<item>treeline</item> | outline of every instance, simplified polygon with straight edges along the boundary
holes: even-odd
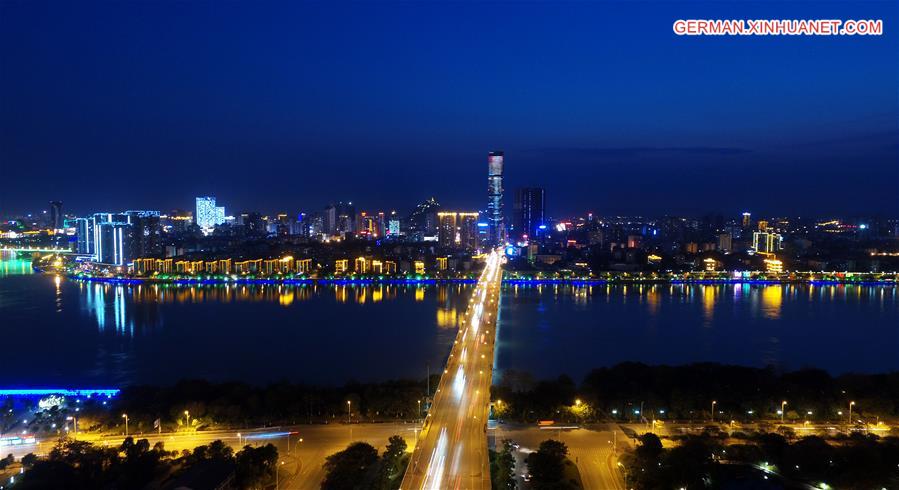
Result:
[[[493,391],[494,400],[503,400],[502,414],[505,418],[526,421],[581,416],[589,420],[619,420],[638,417],[641,405],[646,417],[686,420],[708,418],[713,400],[718,417],[733,419],[776,417],[782,401],[787,401],[785,419],[837,420],[847,415],[849,403],[854,401],[853,414],[862,417],[899,417],[899,372],[880,374],[847,374],[835,377],[822,370],[808,369],[781,373],[772,368],[765,369],[708,363],[702,363],[679,366],[651,366],[639,363],[623,363],[611,367],[592,370],[579,385],[566,375],[552,380],[535,381],[528,373],[506,371]],[[586,407],[581,411],[569,410],[580,399]]]
[[[833,445],[816,436],[805,437],[792,443],[779,434],[767,433],[758,434],[738,444],[724,446],[721,439],[708,435],[683,437],[678,445],[665,449],[656,434],[648,433],[642,436],[635,450],[622,458],[625,463],[628,487],[643,490],[666,488],[720,488],[727,483],[743,482],[742,488],[754,488],[752,482],[763,488],[776,488],[762,485],[762,480],[779,480],[779,488],[828,488],[854,489],[899,488],[899,438],[891,437],[884,438],[855,434]]]
[[[406,452],[407,444],[401,436],[396,435],[389,438],[387,446],[383,454],[379,455],[376,448],[365,442],[354,442],[344,449],[327,457],[323,467],[326,473],[321,485],[321,490],[356,490],[360,489],[381,490],[395,490],[399,488],[411,455]]]
[[[395,420],[410,420],[418,418],[419,400],[425,405],[426,380],[421,381],[401,380],[378,383],[349,383],[341,387],[318,387],[286,383],[273,384],[261,387],[240,383],[216,383],[200,380],[185,380],[168,387],[142,386],[127,387],[114,399],[114,411],[107,411],[105,423],[114,425],[121,424],[120,413],[128,413],[134,430],[145,431],[152,430],[154,421],[159,419],[167,430],[172,427],[180,427],[188,423],[187,412],[193,429],[214,426],[261,426],[281,424],[317,423],[333,421],[347,422],[348,400],[352,422]],[[436,388],[439,377],[433,376],[431,386]]]
[[[271,444],[256,448],[247,446],[235,454],[231,448],[220,441],[197,447],[192,451],[166,451],[161,441],[152,447],[146,439],[135,440],[128,436],[121,446],[112,448],[72,439],[61,440],[44,459],[30,453],[22,458],[24,473],[14,486],[20,490],[57,488],[71,490],[113,488],[180,488],[178,480],[193,470],[206,471],[213,466],[222,479],[231,479],[237,488],[251,488],[270,485],[274,482],[278,456],[277,449]]]

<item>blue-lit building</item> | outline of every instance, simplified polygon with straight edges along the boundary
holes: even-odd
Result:
[[[504,244],[506,236],[505,233],[503,209],[503,178],[504,156],[503,152],[499,151],[495,151],[488,154],[488,190],[487,221],[489,228],[488,244],[493,245]]]
[[[94,255],[94,235],[93,224],[94,222],[92,218],[76,218],[76,253],[81,254],[90,255]]]
[[[202,230],[211,230],[216,226],[225,223],[225,208],[216,205],[216,198],[211,196],[196,197],[196,207],[195,222]]]
[[[515,196],[513,209],[514,213],[512,230],[514,239],[521,240],[526,236],[532,240],[538,237],[541,233],[540,225],[545,225],[545,193],[544,188],[523,188],[519,189]]]

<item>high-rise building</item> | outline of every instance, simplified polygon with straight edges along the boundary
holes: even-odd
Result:
[[[539,226],[545,224],[545,192],[543,188],[522,188],[515,194],[514,207],[514,215],[513,224],[514,238],[520,240],[526,236],[531,239],[536,238],[539,233]]]
[[[757,231],[753,233],[753,248],[756,253],[765,254],[773,254],[782,249],[782,238],[780,234]]]
[[[438,244],[443,247],[450,248],[455,247],[457,238],[457,225],[456,221],[457,217],[457,212],[440,212],[437,214],[438,218]]]
[[[479,213],[475,212],[440,212],[437,214],[438,220],[438,242],[440,246],[448,248],[457,248],[472,251],[477,250],[479,241],[478,230],[478,221]]]
[[[216,206],[216,198],[212,196],[196,197],[196,206],[195,223],[204,230],[211,230],[216,226],[225,223],[225,207]]]
[[[76,218],[76,253],[94,255],[94,228],[93,230],[94,220],[91,218]]]
[[[491,245],[499,245],[505,243],[505,233],[503,213],[503,177],[504,155],[502,151],[496,151],[488,153],[488,189],[487,222],[489,227],[488,236],[488,240]]]
[[[141,257],[147,257],[161,255],[163,251],[162,234],[162,230],[159,211],[137,210],[131,210],[124,212],[127,220],[132,226],[132,234],[130,248],[127,252],[127,259],[131,259]]]
[[[479,212],[460,212],[458,215],[459,244],[461,248],[471,251],[479,249],[479,237],[478,226]]]
[[[742,215],[742,227],[745,229],[749,229],[751,225],[751,213],[745,211]]]
[[[63,222],[62,207],[63,203],[60,201],[50,201],[49,205],[50,207],[50,227],[54,230],[63,229]]]
[[[132,259],[131,254],[133,235],[133,227],[130,223],[119,221],[108,221],[97,224],[95,230],[97,250],[95,257],[95,261],[103,264],[122,266],[128,263]]]
[[[326,207],[324,213],[324,230],[326,234],[331,236],[352,233],[355,231],[356,212],[352,202],[337,202]]]
[[[720,233],[718,236],[718,250],[725,252],[731,252],[733,249],[733,236],[729,233]]]

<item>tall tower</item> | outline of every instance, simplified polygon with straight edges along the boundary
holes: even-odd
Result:
[[[50,225],[52,229],[57,230],[63,228],[63,222],[62,207],[63,203],[60,201],[50,201]]]
[[[491,245],[499,245],[504,243],[505,239],[505,231],[503,215],[503,174],[504,154],[500,151],[495,151],[488,154],[488,194],[487,217],[489,228],[489,234],[488,239]]]

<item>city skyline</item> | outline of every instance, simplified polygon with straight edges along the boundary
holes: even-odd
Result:
[[[891,60],[899,44],[893,30],[869,37],[685,38],[672,34],[671,21],[686,16],[881,18],[888,27],[897,19],[890,2],[852,3],[829,2],[784,6],[725,4],[662,5],[650,12],[625,3],[573,4],[557,9],[535,3],[508,12],[501,5],[411,5],[343,6],[274,4],[258,9],[235,3],[210,13],[201,5],[149,4],[138,6],[78,5],[5,2],[2,58],[7,76],[0,78],[5,105],[0,114],[0,153],[7,185],[0,199],[2,211],[23,213],[59,199],[77,213],[112,208],[189,209],[188,196],[216,195],[233,209],[314,209],[336,199],[364,202],[371,208],[410,207],[434,195],[451,208],[468,208],[481,201],[483,182],[469,177],[481,173],[484,152],[504,149],[507,189],[542,186],[551,197],[549,213],[649,214],[658,208],[681,214],[752,209],[757,213],[818,214],[895,213],[896,203],[883,197],[895,192],[899,175],[899,81]],[[37,170],[65,179],[43,179]],[[194,26],[203,24],[204,37],[198,37]]]

